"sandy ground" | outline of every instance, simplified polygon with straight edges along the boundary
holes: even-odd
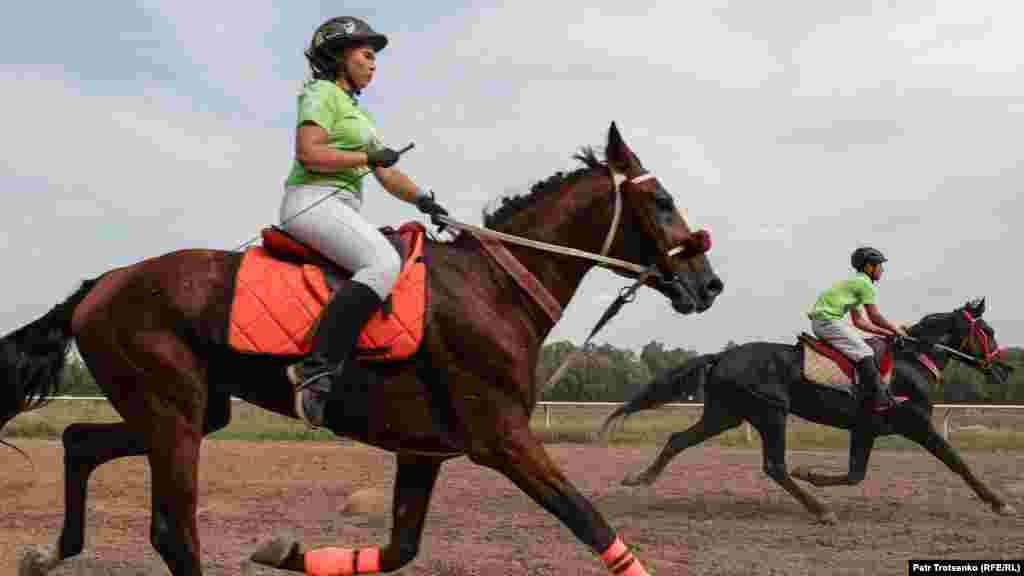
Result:
[[[812,489],[840,518],[837,527],[818,526],[801,506],[763,474],[760,449],[697,447],[683,453],[652,488],[629,488],[619,485],[624,474],[646,465],[658,446],[606,447],[564,444],[548,446],[554,458],[645,562],[652,574],[752,575],[906,574],[910,558],[1024,558],[1024,515],[1000,518],[981,503],[960,479],[922,450],[875,451],[867,480],[857,487]],[[246,558],[262,543],[275,535],[291,535],[309,545],[359,546],[386,543],[390,527],[389,497],[395,468],[393,455],[356,444],[221,441],[205,443],[201,473],[199,520],[205,575],[285,573],[248,564]],[[606,575],[603,565],[563,526],[500,475],[462,458],[447,462],[435,493],[419,557],[401,575]],[[131,458],[109,464],[95,472],[91,483],[85,552],[51,572],[58,575],[112,575],[169,574],[149,543],[149,471],[143,458]],[[26,461],[9,449],[0,450],[0,575],[15,574],[17,557],[28,545],[56,543],[63,517],[62,458],[59,441],[15,439],[34,461],[34,474]],[[967,451],[965,457],[982,479],[1024,511],[1024,451]],[[792,452],[788,466],[807,464],[843,468],[847,455],[840,451]],[[347,508],[351,494],[361,495],[364,510]]]

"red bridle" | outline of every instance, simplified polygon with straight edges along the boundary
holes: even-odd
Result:
[[[972,337],[980,351],[981,356],[979,359],[983,368],[987,366],[1007,350],[998,348],[991,342],[987,333],[982,329],[977,320],[967,310],[963,310],[963,314],[969,325],[969,331],[961,343],[960,348],[962,352],[969,353],[965,348]]]

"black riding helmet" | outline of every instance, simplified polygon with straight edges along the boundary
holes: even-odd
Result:
[[[338,61],[336,56],[344,47],[360,44],[368,44],[373,47],[375,51],[379,52],[389,43],[386,36],[375,31],[364,21],[354,17],[344,16],[329,19],[318,27],[313,36],[309,48],[305,53],[313,71],[314,78],[335,81]]]
[[[859,247],[851,254],[851,263],[854,269],[861,272],[866,264],[873,263],[882,263],[887,261],[887,258],[877,249],[870,247]]]

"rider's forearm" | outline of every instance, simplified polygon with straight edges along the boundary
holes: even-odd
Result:
[[[852,323],[861,331],[880,336],[888,336],[889,332],[885,331],[874,324],[869,320],[861,318],[859,321],[855,319]]]
[[[332,173],[344,170],[366,166],[368,161],[367,153],[359,151],[344,151],[326,146],[312,146],[306,149],[298,150],[296,156],[307,170],[322,173]]]
[[[375,175],[378,181],[385,190],[400,199],[410,203],[414,203],[421,191],[416,184],[407,176],[403,174],[397,169],[393,168],[378,168],[374,170]]]
[[[869,317],[870,322],[876,327],[883,331],[875,331],[877,334],[885,336],[894,335],[899,333],[899,328],[893,323],[879,315],[876,317]]]

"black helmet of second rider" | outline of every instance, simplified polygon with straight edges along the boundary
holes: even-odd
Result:
[[[851,264],[854,269],[859,272],[865,272],[865,267],[871,264],[879,265],[887,261],[887,258],[876,248],[866,246],[857,248],[851,255]],[[877,281],[879,275],[876,271],[876,274],[871,274],[873,280]]]
[[[309,47],[305,53],[312,69],[314,78],[332,81],[337,80],[341,53],[346,48],[364,45],[370,45],[377,53],[387,46],[388,40],[386,36],[375,31],[363,20],[349,16],[330,18],[318,27],[314,33]],[[358,89],[352,79],[348,77],[349,73],[345,67],[340,67],[347,83],[358,93]]]

